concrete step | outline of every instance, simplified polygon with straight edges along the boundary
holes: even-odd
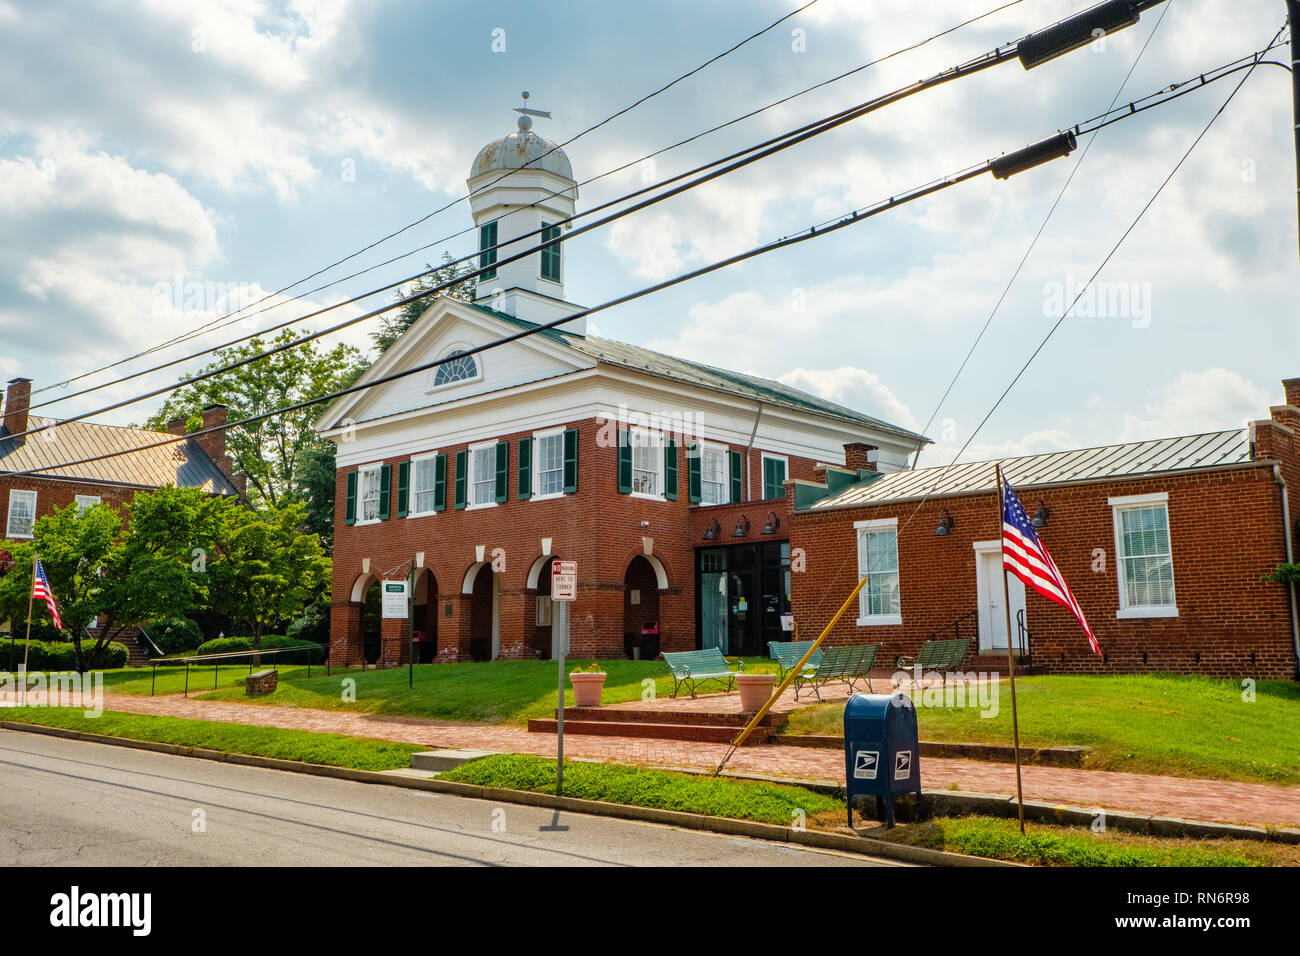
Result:
[[[715,726],[737,728],[745,726],[752,717],[752,713],[722,712],[695,712],[677,709],[636,709],[611,706],[607,707],[565,707],[566,727],[570,720],[589,722],[611,722],[625,724],[647,723],[654,724],[686,724],[696,726]],[[760,722],[761,727],[778,727],[786,721],[786,715],[770,712]]]
[[[411,754],[411,768],[416,770],[436,772],[440,772],[454,768],[471,761],[498,753],[493,751],[468,749],[446,749],[415,753]]]
[[[722,743],[731,743],[741,727],[713,724],[660,723],[644,722],[619,722],[608,720],[593,720],[571,719],[566,708],[565,733],[569,734],[634,738],[643,738]],[[555,734],[558,720],[546,718],[529,719],[528,732]],[[760,726],[746,739],[746,744],[761,744],[769,742],[772,729]]]

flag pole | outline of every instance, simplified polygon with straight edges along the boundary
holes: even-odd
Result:
[[[25,648],[22,675],[23,688],[22,693],[22,705],[25,707],[27,686],[27,675],[28,656],[30,645],[31,620],[36,580],[36,563],[38,558],[33,551],[33,562],[31,586],[29,590],[29,603],[26,626]]]
[[[1018,718],[1015,681],[1015,664],[1011,631],[1011,620],[1009,602],[1009,589],[1005,561],[1000,565],[1004,597],[1004,609],[1006,625],[1007,650],[1012,709],[1014,758],[1016,773],[1017,802],[1020,832],[1023,836],[1025,830],[1020,749],[1018,731]],[[995,464],[995,474],[998,490],[999,512],[998,516],[999,538],[1002,543],[1000,554],[1005,552],[1005,535],[1003,527],[1005,511],[1005,485],[1002,478],[1000,464]]]

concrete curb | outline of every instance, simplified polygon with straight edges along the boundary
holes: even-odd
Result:
[[[920,756],[927,757],[982,760],[991,762],[1014,763],[1014,749],[1009,746],[983,743],[920,741]],[[1022,762],[1026,764],[1078,768],[1082,768],[1090,749],[1078,745],[1040,748],[1021,748]],[[825,735],[778,735],[767,741],[772,745],[843,750],[844,738]]]
[[[793,829],[775,825],[684,812],[633,806],[523,791],[481,787],[468,784],[323,765],[260,756],[231,754],[219,751],[89,733],[20,722],[0,721],[0,728],[95,743],[339,779],[428,791],[484,800],[638,821],[872,856],[923,865],[1017,867],[1021,864],[905,845],[862,836]]]
[[[796,831],[785,827],[688,813],[561,797],[524,791],[502,790],[380,771],[367,771],[103,735],[11,721],[0,721],[0,728],[276,770],[445,793],[462,796],[645,821],[866,854],[909,862],[959,866],[1011,866],[1016,864],[894,843],[861,836],[853,837],[819,831]],[[1025,801],[1025,816],[1030,821],[1088,827],[1102,811],[1106,827],[1141,835],[1244,839],[1300,846],[1300,828],[1251,826],[1165,817],[1107,809]],[[976,814],[1013,818],[1018,816],[1013,795],[944,790],[921,792],[932,815],[949,816]],[[843,795],[843,785],[832,781],[806,781],[756,774],[723,772],[725,778],[797,786],[830,795]],[[679,770],[687,773],[704,774],[708,771]]]

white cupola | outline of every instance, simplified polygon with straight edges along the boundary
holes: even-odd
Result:
[[[520,113],[516,131],[485,146],[475,157],[467,183],[472,214],[478,230],[481,268],[545,241],[570,227],[558,225],[574,215],[578,191],[568,157],[555,144],[532,131],[533,116],[549,117],[549,113],[524,106],[515,110]],[[476,302],[532,322],[549,322],[581,308],[565,300],[566,257],[565,244],[557,242],[515,262],[507,263],[479,278]],[[573,327],[563,326],[564,331],[585,334],[585,320],[575,320]]]

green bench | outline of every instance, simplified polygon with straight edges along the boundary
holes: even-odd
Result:
[[[895,662],[900,669],[910,669],[917,665],[924,671],[936,671],[944,675],[948,672],[961,666],[964,662],[972,641],[967,639],[926,640],[914,658],[900,655]]]
[[[814,666],[806,666],[794,681],[796,701],[802,684],[811,686],[820,701],[820,687],[833,680],[843,680],[852,692],[856,692],[856,679],[866,679],[869,690],[874,691],[870,679],[870,673],[882,643],[865,645],[834,646],[823,650],[820,662]]]
[[[784,681],[790,670],[794,668],[813,645],[815,641],[773,641],[768,644],[771,658],[777,661],[778,667],[778,684]],[[808,661],[808,666],[816,666],[820,661],[823,653],[819,648]]]
[[[697,683],[709,680],[715,680],[723,683],[728,691],[732,690],[737,671],[733,671],[729,663],[717,647],[704,650],[685,652],[661,652],[675,682],[673,691],[671,696],[675,699],[682,685],[689,683],[692,699],[696,696],[695,688]],[[744,662],[738,661],[738,670],[743,670]]]

